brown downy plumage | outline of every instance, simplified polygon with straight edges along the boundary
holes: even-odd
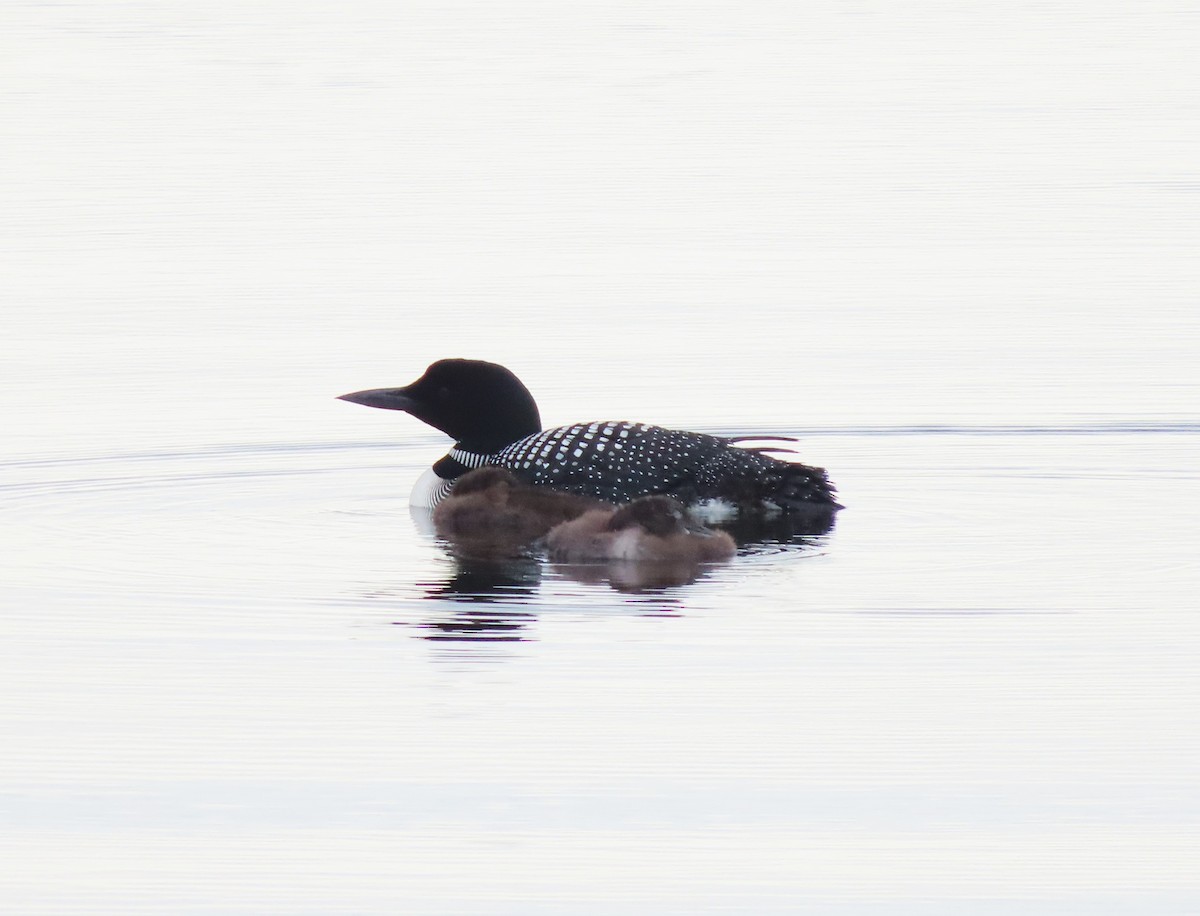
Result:
[[[728,559],[735,554],[736,544],[726,532],[690,525],[683,509],[675,500],[664,496],[648,496],[636,500],[618,509],[594,509],[555,527],[546,538],[552,558],[567,562],[611,560],[700,564]]]
[[[525,552],[557,525],[576,518],[588,511],[608,506],[600,501],[543,487],[535,487],[519,482],[510,471],[496,467],[485,467],[470,472],[457,479],[451,495],[434,508],[433,519],[437,533],[464,552],[487,555],[510,556]]]

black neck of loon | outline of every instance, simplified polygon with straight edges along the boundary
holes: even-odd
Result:
[[[493,455],[512,443],[541,431],[540,424],[526,424],[521,426],[499,427],[491,427],[458,439],[455,443],[454,448],[464,452],[481,455]]]
[[[448,454],[435,461],[432,467],[433,471],[444,480],[451,480],[457,478],[472,468]]]

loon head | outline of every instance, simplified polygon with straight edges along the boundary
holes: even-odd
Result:
[[[540,415],[534,399],[522,382],[507,368],[494,363],[463,359],[445,359],[433,363],[418,380],[405,387],[364,390],[339,396],[343,400],[379,408],[404,411],[455,439],[460,447],[472,452],[490,453],[524,437],[541,431]]]

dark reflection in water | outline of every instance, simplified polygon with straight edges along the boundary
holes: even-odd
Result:
[[[419,625],[424,631],[420,637],[433,641],[458,642],[516,642],[529,641],[524,628],[536,618],[532,612],[501,609],[483,611],[473,609],[454,613],[446,619],[428,621]]]
[[[425,597],[434,600],[447,600],[463,602],[476,602],[521,601],[535,594],[543,574],[542,563],[535,557],[529,557],[488,559],[455,557],[454,574],[444,582],[419,584],[425,591]]]
[[[628,561],[610,561],[602,563],[577,564],[551,563],[550,567],[565,578],[584,584],[607,585],[618,592],[631,593],[655,592],[670,588],[676,588],[694,583],[708,574],[713,566],[684,561],[651,563]]]
[[[715,565],[683,561],[669,562],[601,561],[589,563],[562,563],[531,555],[519,558],[482,558],[467,556],[448,550],[456,563],[453,575],[444,582],[420,584],[426,599],[473,603],[528,602],[536,595],[545,572],[550,569],[563,578],[583,584],[609,587],[621,593],[637,593],[687,585],[704,578]]]
[[[546,601],[547,577],[619,593],[615,604],[607,609],[640,615],[681,616],[685,588],[710,576],[725,563],[607,561],[587,563],[562,563],[549,560],[537,542],[516,556],[481,556],[469,550],[467,545],[437,537],[440,546],[454,562],[451,574],[443,580],[416,583],[423,599],[443,606],[420,621],[396,623],[417,628],[422,639],[443,642],[497,643],[529,641],[529,628],[539,616],[538,605]],[[817,526],[812,518],[785,516],[770,517],[742,517],[717,526],[729,532],[738,544],[738,555],[731,562],[765,553],[794,552],[810,553],[832,527],[832,516]],[[431,534],[427,513],[413,512],[413,520],[424,533]]]
[[[620,593],[619,609],[641,616],[680,616],[684,606],[681,596],[671,591],[705,577],[709,569],[695,564],[652,564],[623,562],[588,564],[557,564],[541,558],[489,559],[455,557],[454,574],[444,582],[420,584],[425,599],[442,604],[442,611],[414,624],[398,621],[396,625],[415,625],[423,639],[445,642],[518,642],[530,640],[528,629],[539,616],[536,602],[542,578],[548,571],[566,580],[589,585],[605,585]]]
[[[740,549],[752,551],[768,545],[776,547],[785,546],[805,547],[819,543],[834,528],[835,516],[831,513],[825,513],[818,517],[784,514],[770,517],[740,516],[717,526],[729,533],[737,543]]]
[[[427,600],[454,602],[468,606],[456,608],[445,618],[429,620],[418,625],[423,631],[422,638],[438,641],[523,641],[525,627],[536,616],[526,606],[536,593],[542,576],[542,564],[535,557],[491,560],[474,560],[456,559],[454,574],[446,582],[421,584]]]

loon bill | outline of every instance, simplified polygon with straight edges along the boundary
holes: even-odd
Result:
[[[405,387],[367,390],[341,395],[340,399],[372,407],[403,411],[450,436],[456,444],[423,475],[414,489],[413,504],[433,507],[451,491],[455,480],[471,469],[488,466],[504,467],[520,481],[621,505],[644,496],[664,493],[689,506],[719,504],[741,512],[782,512],[831,521],[841,506],[834,498],[835,490],[823,469],[777,458],[764,452],[782,450],[747,447],[739,443],[780,437],[723,437],[624,421],[592,421],[543,430],[536,402],[524,384],[509,369],[494,363],[463,359],[443,359],[432,364],[419,379]]]

